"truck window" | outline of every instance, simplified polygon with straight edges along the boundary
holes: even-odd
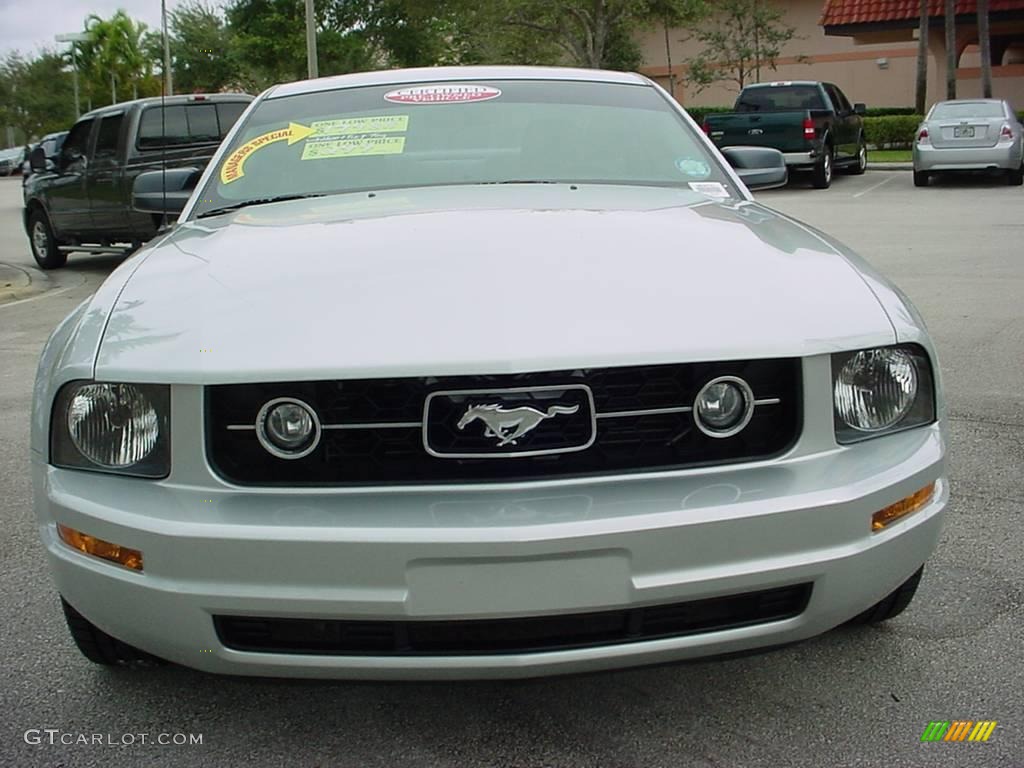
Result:
[[[218,116],[220,133],[221,139],[225,136],[247,107],[249,103],[243,102],[220,102],[216,106]]]
[[[822,110],[827,108],[817,85],[790,85],[786,86],[762,86],[746,89],[741,93],[736,105],[736,112],[760,112]]]
[[[118,114],[106,116],[101,119],[93,156],[93,160],[108,160],[115,159],[117,155],[119,139],[124,116],[122,112]]]
[[[69,166],[85,157],[87,151],[89,138],[94,120],[88,119],[79,122],[72,127],[61,149],[59,166],[62,171],[68,169]]]
[[[245,109],[247,102],[225,102],[220,103],[204,103],[167,106],[163,111],[163,123],[161,119],[161,109],[159,105],[148,108],[141,115],[137,147],[142,150],[219,142]]]

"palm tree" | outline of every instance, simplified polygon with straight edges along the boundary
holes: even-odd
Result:
[[[91,37],[82,44],[83,69],[89,72],[93,94],[97,96],[102,84],[109,83],[112,103],[118,102],[118,86],[131,86],[133,97],[137,96],[139,82],[150,74],[151,64],[143,52],[142,38],[147,25],[133,21],[124,11],[119,10],[109,20],[93,14],[86,19],[85,30]]]
[[[926,109],[927,91],[929,18],[929,0],[920,0],[920,11],[919,36],[917,58],[916,95],[915,103],[917,114],[924,114]]]
[[[979,38],[983,94],[984,98],[992,98],[992,74],[991,45],[989,25],[989,5],[988,0],[977,0],[977,22]]]
[[[956,80],[957,58],[955,19],[955,0],[944,0],[945,45],[946,49],[946,83],[947,99],[956,99]]]

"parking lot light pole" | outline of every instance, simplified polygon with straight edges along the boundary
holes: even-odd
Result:
[[[314,79],[318,77],[318,69],[315,18],[314,0],[305,0],[306,32],[308,75],[309,79]]]
[[[87,40],[90,36],[86,33],[64,33],[55,36],[55,42],[67,42],[71,44],[71,51],[73,66],[73,88],[75,112],[76,121],[80,116],[78,71],[75,47],[75,43]]]

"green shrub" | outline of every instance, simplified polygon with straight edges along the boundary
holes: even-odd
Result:
[[[714,113],[724,113],[733,111],[732,107],[718,106],[710,107],[694,107],[686,108],[686,110],[695,121],[699,124],[703,123],[705,116]]]
[[[916,113],[914,107],[876,107],[874,108],[868,108],[866,112],[866,117],[878,117],[900,115],[912,115]]]
[[[868,144],[874,145],[877,149],[907,149],[911,148],[915,139],[917,129],[924,118],[920,115],[893,115],[873,117],[865,117],[864,122],[865,136]]]

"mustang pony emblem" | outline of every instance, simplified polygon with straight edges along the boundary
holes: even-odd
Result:
[[[506,409],[498,404],[471,405],[458,422],[457,428],[461,430],[478,418],[486,425],[484,436],[498,438],[497,446],[515,445],[518,439],[534,429],[543,421],[561,414],[575,414],[579,409],[579,405],[568,406],[552,405],[544,412],[528,406]]]

